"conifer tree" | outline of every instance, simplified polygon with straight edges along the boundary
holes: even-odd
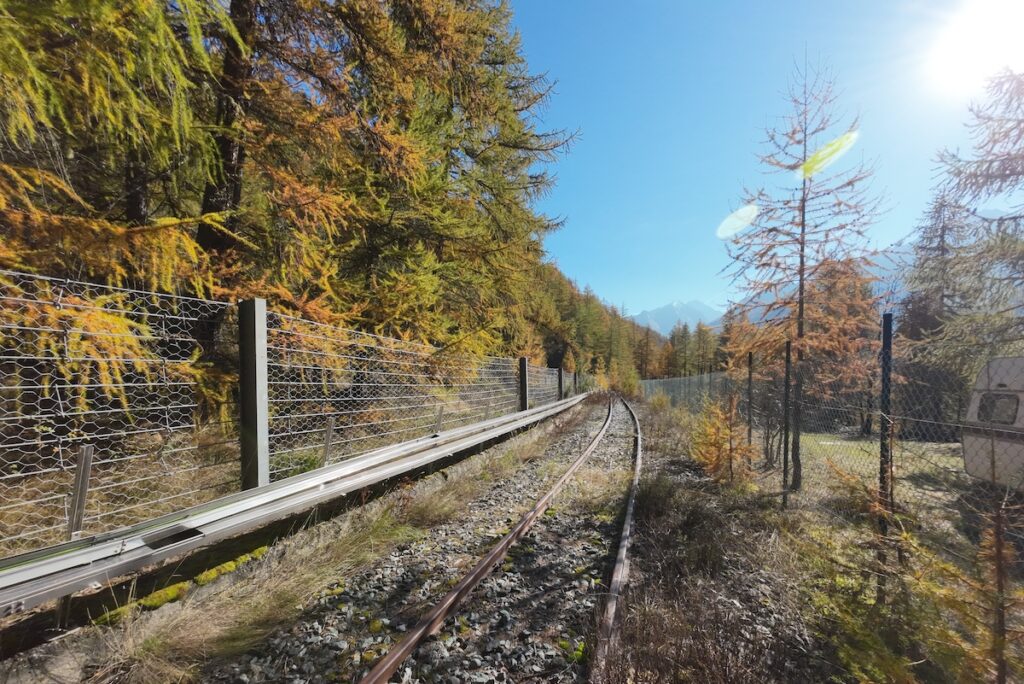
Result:
[[[677,322],[670,334],[670,340],[672,348],[671,366],[668,374],[672,377],[681,377],[689,375],[691,370],[689,361],[689,357],[691,342],[691,332],[688,324],[684,322]]]
[[[227,41],[235,40],[234,28],[219,4],[188,0],[170,4],[145,0],[41,3],[17,0],[0,7],[0,78],[5,94],[0,113],[5,135],[0,140],[0,219],[2,225],[4,265],[16,268],[44,267],[52,275],[76,274],[119,284],[130,282],[165,288],[187,283],[190,290],[206,290],[205,264],[193,241],[195,213],[174,211],[186,201],[186,187],[213,153],[196,104],[200,79],[214,68],[203,43],[206,29],[221,31]]]
[[[744,204],[755,204],[760,211],[752,228],[737,235],[727,247],[734,263],[726,269],[745,294],[737,309],[752,320],[765,321],[765,327],[782,331],[780,336],[792,338],[796,364],[792,420],[792,489],[799,489],[802,483],[801,438],[804,386],[810,369],[806,362],[818,356],[821,337],[809,333],[808,288],[830,265],[845,262],[860,270],[868,263],[865,231],[876,216],[879,200],[870,193],[871,170],[863,165],[840,165],[844,170],[814,172],[815,153],[841,134],[856,131],[856,120],[844,129],[838,126],[833,79],[826,71],[805,68],[795,70],[787,97],[791,110],[779,126],[767,129],[766,150],[759,159],[778,180],[778,185],[748,192]],[[779,335],[765,334],[760,339],[769,346],[777,345]],[[828,345],[842,344],[842,340],[830,339]]]
[[[940,156],[949,178],[947,192],[952,200],[972,210],[970,216],[961,218],[957,225],[959,244],[955,245],[944,276],[953,282],[953,292],[944,296],[954,299],[940,313],[943,320],[940,338],[949,354],[957,355],[962,367],[971,367],[970,359],[963,357],[968,348],[986,347],[992,354],[1010,353],[1024,336],[1024,307],[1019,296],[1024,284],[1024,207],[1017,196],[1024,187],[1024,168],[1020,165],[1024,151],[1024,74],[1005,71],[990,82],[987,101],[972,108],[970,126],[974,140],[973,152],[965,158],[947,151]],[[923,277],[918,286],[935,288],[945,284],[945,280],[939,281],[936,274],[918,270],[918,275]],[[1009,206],[1009,211],[993,218],[984,211],[985,203],[998,201]],[[960,302],[967,304],[972,311],[958,310]]]
[[[486,0],[302,0],[32,2],[13,0],[0,6],[0,127],[0,266],[54,275],[227,299],[244,296],[265,296],[273,307],[313,319],[474,353],[523,354],[553,366],[600,355],[606,369],[614,358],[620,378],[635,379],[634,327],[590,291],[581,291],[543,258],[542,239],[559,225],[534,206],[553,181],[544,167],[566,147],[571,135],[542,129],[536,114],[551,92],[549,82],[529,70],[507,5]],[[660,339],[652,335],[646,365],[652,365]]]
[[[945,193],[939,193],[932,201],[917,229],[914,247],[914,261],[907,283],[912,292],[915,317],[901,324],[902,334],[917,340],[939,329],[942,321],[962,311],[964,307],[963,294],[964,284],[960,282],[955,264],[958,255],[965,246],[972,231],[972,224],[975,220],[965,207],[953,201]]]
[[[711,373],[718,369],[715,360],[718,344],[718,337],[712,328],[699,321],[694,331],[691,345],[692,349],[694,369],[697,375]]]

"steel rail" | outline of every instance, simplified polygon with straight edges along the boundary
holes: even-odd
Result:
[[[563,401],[370,451],[319,469],[270,484],[266,487],[240,492],[126,528],[75,540],[0,560],[0,617],[8,617],[87,588],[100,587],[132,572],[236,536],[309,509],[317,505],[420,468],[544,420],[575,406],[586,397],[586,393]]]
[[[607,415],[601,428],[583,452],[570,466],[554,485],[520,521],[517,525],[490,550],[449,593],[442,598],[399,643],[392,647],[384,657],[360,680],[360,684],[385,684],[390,678],[426,637],[436,632],[447,618],[462,604],[476,586],[502,561],[513,544],[525,535],[565,484],[583,464],[604,437],[610,425],[614,400],[610,398]]]
[[[605,604],[605,609],[599,625],[597,643],[592,671],[592,679],[598,683],[604,680],[605,667],[609,653],[616,649],[619,637],[618,604],[628,580],[629,568],[629,559],[628,554],[632,539],[635,505],[642,467],[642,442],[640,422],[636,413],[630,404],[622,400],[633,420],[635,429],[634,445],[635,455],[634,473],[621,534],[620,542]]]

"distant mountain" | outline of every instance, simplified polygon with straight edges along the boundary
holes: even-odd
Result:
[[[677,322],[687,323],[692,329],[699,321],[711,325],[716,325],[721,317],[723,312],[697,300],[686,302],[676,302],[651,310],[642,312],[631,317],[636,323],[647,326],[657,332],[667,337]]]

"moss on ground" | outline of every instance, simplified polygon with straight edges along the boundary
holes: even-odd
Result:
[[[227,561],[196,576],[194,581],[199,586],[204,586],[213,582],[223,574],[233,572],[237,569],[238,565],[237,561]]]
[[[167,604],[184,598],[194,586],[204,586],[210,584],[221,576],[235,571],[243,565],[262,558],[269,550],[269,546],[262,546],[231,561],[226,562],[202,572],[193,579],[180,582],[162,588],[134,601],[105,612],[93,620],[93,624],[103,626],[116,625],[139,610],[154,610]]]
[[[137,602],[140,607],[148,610],[152,610],[160,607],[168,603],[179,600],[187,594],[193,584],[188,581],[183,581],[166,587],[151,594],[141,599]]]
[[[102,626],[110,626],[118,624],[123,620],[128,617],[138,608],[136,602],[132,602],[127,604],[105,612],[94,620],[94,624]]]

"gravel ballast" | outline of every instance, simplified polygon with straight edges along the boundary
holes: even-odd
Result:
[[[505,562],[473,592],[466,605],[404,663],[395,680],[428,682],[579,681],[584,677],[603,583],[618,536],[619,515],[632,465],[632,422],[621,402],[616,402],[609,434],[526,537],[514,546]],[[434,527],[422,538],[399,547],[383,559],[351,577],[340,579],[313,600],[296,623],[271,635],[262,644],[234,662],[222,663],[208,669],[202,678],[209,681],[335,682],[356,680],[485,554],[551,486],[596,434],[606,414],[604,404],[596,404],[577,427],[550,439],[543,453],[469,503],[449,522]]]
[[[594,646],[597,619],[620,532],[621,514],[633,465],[633,423],[625,407],[616,400],[609,430],[603,441],[526,536],[513,548],[504,564],[480,584],[463,613],[447,621],[439,634],[424,643],[404,666],[402,681],[448,682],[586,682],[587,664]]]

